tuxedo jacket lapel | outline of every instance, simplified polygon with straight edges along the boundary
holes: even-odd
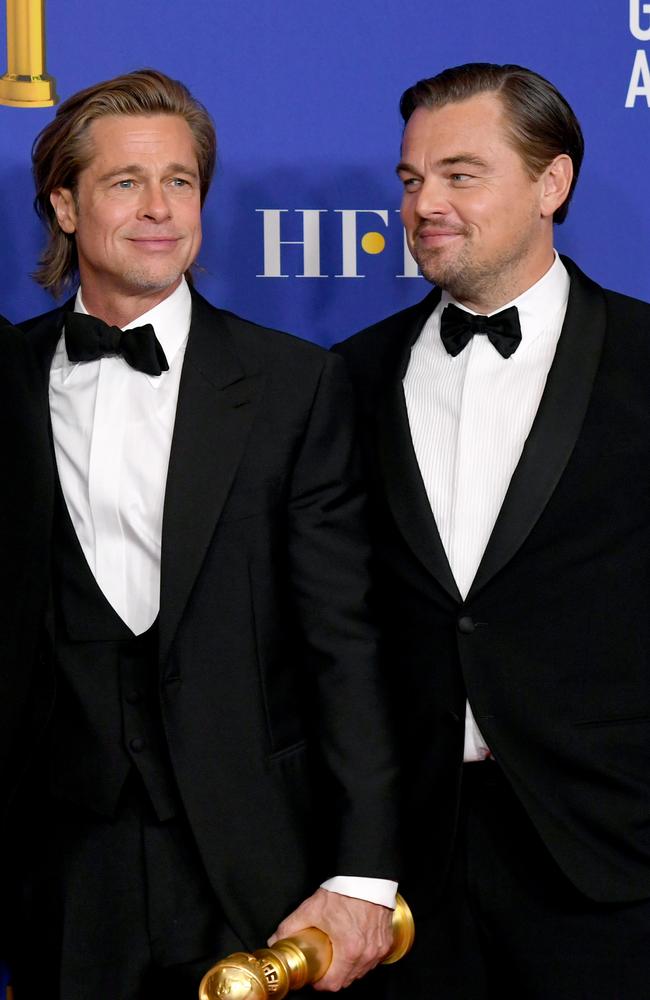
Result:
[[[253,419],[263,382],[263,375],[245,371],[233,347],[224,316],[193,292],[191,328],[182,371],[166,487],[162,534],[160,628],[160,662],[164,663],[241,459]]]
[[[28,333],[46,393],[49,387],[49,377],[53,356],[62,333],[66,312],[74,308],[74,296],[58,309],[45,314],[26,324],[21,324],[21,328]]]
[[[454,600],[461,600],[433,515],[413,447],[403,386],[403,378],[408,366],[412,347],[419,336],[426,321],[439,301],[440,291],[436,289],[422,302],[409,329],[394,332],[399,354],[389,365],[390,376],[377,417],[378,425],[379,457],[383,468],[383,477],[388,501],[400,531],[417,558]]]
[[[571,279],[568,307],[562,331],[538,411],[468,596],[469,600],[510,560],[528,536],[547,504],[562,475],[577,441],[588,406],[601,355],[606,326],[606,307],[602,290],[587,278],[571,261],[563,258]]]

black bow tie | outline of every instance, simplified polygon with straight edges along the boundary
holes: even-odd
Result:
[[[440,335],[446,350],[453,357],[457,356],[465,347],[475,334],[485,334],[503,358],[509,358],[517,349],[522,339],[517,306],[512,306],[488,317],[483,315],[474,315],[458,308],[450,303],[444,309],[441,316]]]
[[[123,331],[119,327],[110,326],[100,319],[81,313],[72,312],[66,315],[65,324],[65,342],[68,359],[73,362],[82,362],[96,360],[104,356],[121,355],[131,367],[152,376],[158,376],[169,368],[163,349],[156,336],[153,326],[149,324]]]

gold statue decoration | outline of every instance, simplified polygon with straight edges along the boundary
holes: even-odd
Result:
[[[199,989],[199,1000],[282,1000],[288,992],[315,982],[325,974],[332,960],[332,945],[324,931],[312,927],[279,941],[271,948],[262,948],[252,953],[238,952],[223,959],[204,976]],[[414,924],[410,909],[402,897],[398,894],[396,908],[393,915],[393,948],[382,964],[392,964],[404,956],[411,948],[414,938]]]
[[[7,54],[8,70],[0,79],[0,105],[34,108],[52,106],[58,101],[55,81],[46,73],[45,60],[45,0],[6,0],[7,28]]]

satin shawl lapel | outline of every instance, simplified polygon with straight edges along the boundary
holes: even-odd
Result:
[[[528,536],[546,506],[562,475],[576,443],[584,420],[601,356],[606,326],[606,306],[602,290],[582,273],[570,260],[563,258],[571,279],[568,307],[557,349],[548,377],[539,408],[468,596],[468,601],[510,560]]]
[[[164,503],[161,567],[160,660],[164,662],[199,571],[244,450],[263,382],[262,376],[246,372],[235,351],[228,326],[239,321],[227,317],[193,292],[192,323],[182,371]]]
[[[387,498],[396,522],[404,538],[416,557],[455,601],[461,600],[433,515],[413,447],[403,386],[403,378],[408,366],[411,350],[419,336],[426,321],[436,307],[441,293],[435,288],[422,302],[409,328],[395,330],[396,350],[386,365],[388,376],[383,394],[378,401],[378,431],[379,455]]]

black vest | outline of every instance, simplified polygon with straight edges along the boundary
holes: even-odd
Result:
[[[146,633],[136,637],[107,601],[87,564],[59,487],[55,514],[53,564],[55,604],[55,655],[57,670],[57,690],[51,763],[51,791],[54,797],[76,803],[105,817],[114,817],[121,791],[129,774],[135,769],[142,780],[158,818],[165,821],[177,812],[178,799],[162,725],[158,688],[158,629],[156,621]]]

